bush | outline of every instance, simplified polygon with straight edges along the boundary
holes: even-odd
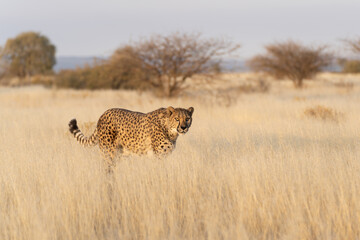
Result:
[[[140,64],[133,56],[133,49],[127,45],[126,47],[119,49],[107,60],[95,60],[92,65],[87,65],[82,68],[78,68],[74,70],[63,70],[58,73],[56,77],[56,85],[59,87],[81,89],[121,89],[119,88],[128,89],[145,89],[149,87],[147,79],[150,76],[145,72],[141,70]]]
[[[344,62],[342,72],[347,73],[360,73],[360,60],[348,60]]]
[[[56,75],[55,80],[55,84],[57,87],[66,88],[82,89],[87,88],[87,84],[85,80],[88,71],[84,68],[83,69],[79,68],[75,69],[77,70],[62,70]]]
[[[330,121],[338,123],[339,121],[343,116],[343,114],[331,108],[320,105],[317,105],[317,106],[305,109],[304,114],[306,115],[305,116],[316,119],[326,121]]]
[[[107,63],[107,71],[112,73],[110,75],[111,79],[111,87],[116,89],[120,88],[131,89],[146,89],[150,88],[150,83],[149,79],[152,77],[152,73],[142,67],[142,62],[136,57],[136,53],[133,46],[126,46],[116,50]]]

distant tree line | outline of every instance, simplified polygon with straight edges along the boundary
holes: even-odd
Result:
[[[74,70],[63,70],[54,75],[53,70],[56,48],[45,35],[34,32],[25,32],[7,41],[4,47],[0,47],[0,79],[15,77],[22,79],[38,75],[48,75],[55,76],[54,85],[64,88],[87,89],[151,89],[163,96],[170,97],[178,94],[185,89],[187,80],[197,74],[208,74],[217,73],[222,71],[221,65],[222,59],[237,51],[240,46],[226,39],[205,38],[200,34],[175,33],[167,35],[154,35],[117,49],[107,60],[95,59],[93,63]],[[333,56],[325,46],[314,47],[304,45],[293,40],[265,45],[266,53],[255,56],[247,62],[252,70],[265,72],[277,78],[284,78],[292,80],[295,87],[302,87],[303,80],[311,78],[317,73],[321,71],[332,62]],[[360,60],[341,59],[337,61],[342,64],[344,72],[360,72]],[[347,47],[355,53],[360,54],[360,38],[343,41]]]

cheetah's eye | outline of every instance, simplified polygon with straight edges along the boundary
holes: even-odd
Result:
[[[186,121],[189,121],[190,119],[191,118],[186,118]]]
[[[175,118],[176,121],[179,121],[179,118]]]

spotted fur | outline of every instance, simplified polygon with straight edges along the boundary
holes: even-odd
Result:
[[[76,119],[69,121],[69,129],[76,139],[80,143],[84,146],[92,146],[98,144],[103,155],[110,165],[114,165],[114,158],[117,152],[124,154],[150,154],[163,155],[171,153],[175,148],[177,138],[179,134],[185,134],[189,129],[191,125],[194,108],[190,107],[189,109],[168,107],[169,108],[161,108],[148,113],[135,112],[124,109],[115,108],[105,111],[98,120],[97,126],[93,134],[87,138],[78,127]]]

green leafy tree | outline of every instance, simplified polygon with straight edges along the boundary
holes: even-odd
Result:
[[[277,78],[287,78],[293,81],[295,87],[301,88],[303,84],[303,80],[313,77],[317,73],[321,71],[325,67],[330,65],[333,58],[332,54],[326,52],[326,47],[322,46],[318,47],[308,47],[292,41],[286,41],[286,42],[267,45],[265,54],[258,55],[253,58],[247,63],[252,70],[265,72]]]
[[[46,74],[52,72],[52,69],[56,62],[55,55],[56,48],[50,41],[47,37],[35,32],[25,32],[12,39],[8,39],[4,47],[1,51],[0,55],[1,59],[5,62],[5,70],[8,75],[17,76],[21,78],[32,76],[38,74]]]

